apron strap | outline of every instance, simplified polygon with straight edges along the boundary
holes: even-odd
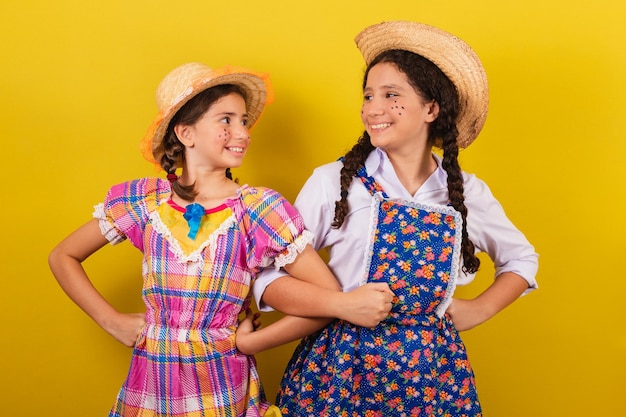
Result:
[[[364,165],[361,165],[357,171],[357,176],[368,190],[372,196],[376,194],[381,194],[384,199],[389,199],[389,196],[386,194],[381,185],[376,182],[374,178],[368,175]],[[344,157],[340,157],[338,161],[344,162]]]
[[[372,196],[378,193],[380,193],[384,199],[389,199],[389,197],[384,190],[380,184],[376,182],[374,178],[368,175],[364,165],[361,165],[357,171],[357,176],[365,186],[368,190]],[[445,205],[452,207],[451,203],[448,199],[448,203]],[[343,162],[344,158],[342,157],[338,159]]]

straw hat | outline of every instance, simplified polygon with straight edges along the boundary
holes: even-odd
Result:
[[[455,36],[440,29],[421,23],[405,21],[391,21],[369,26],[356,36],[355,41],[367,64],[382,52],[395,49],[411,51],[426,58],[438,66],[441,70],[454,84],[459,95],[460,109],[457,124],[459,135],[457,142],[460,148],[468,147],[478,135],[484,125],[488,108],[488,85],[485,71],[478,57],[468,44]]]
[[[249,126],[252,127],[260,117],[265,105],[273,99],[273,95],[268,75],[241,68],[229,66],[217,69],[213,69],[201,63],[188,63],[180,66],[171,71],[160,83],[156,92],[156,104],[159,112],[142,141],[141,150],[145,158],[159,166],[163,151],[160,146],[170,122],[175,114],[191,99],[203,91],[215,86],[227,84],[233,84],[242,88],[246,95],[246,104]]]

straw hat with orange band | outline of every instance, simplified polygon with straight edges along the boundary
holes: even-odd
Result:
[[[269,75],[238,67],[228,66],[217,69],[213,69],[201,63],[187,63],[176,68],[166,75],[157,88],[156,99],[158,113],[141,143],[141,150],[144,158],[160,167],[160,161],[163,154],[162,142],[172,118],[185,104],[198,94],[208,89],[219,85],[232,84],[239,86],[245,93],[245,97],[249,126],[252,127],[260,117],[266,104],[270,103],[273,99],[273,92],[270,82]]]

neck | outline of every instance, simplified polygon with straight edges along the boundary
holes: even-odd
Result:
[[[413,196],[417,191],[437,168],[437,164],[429,148],[428,152],[420,153],[406,156],[392,155],[388,155],[389,159],[393,166],[397,177],[406,190]]]
[[[200,204],[207,208],[215,207],[223,203],[225,199],[230,198],[236,195],[239,185],[226,177],[224,171],[200,172],[194,172],[184,171],[179,180],[182,184],[189,185],[194,184],[197,194],[193,201],[184,201],[184,203],[190,203],[195,202]]]

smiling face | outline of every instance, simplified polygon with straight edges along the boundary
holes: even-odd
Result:
[[[178,137],[185,147],[185,157],[187,168],[193,167],[205,170],[223,170],[240,166],[250,143],[250,137],[248,129],[248,120],[245,101],[242,96],[236,93],[231,93],[216,100],[197,121],[191,125],[176,125],[175,130]]]
[[[409,82],[405,74],[399,70],[394,64],[387,62],[381,62],[372,67],[368,74],[364,89],[364,98],[361,115],[364,126],[369,135],[373,146],[379,147],[389,153],[409,154],[425,148],[428,142],[428,130],[430,123],[437,118],[439,107],[435,101],[425,102]]]

